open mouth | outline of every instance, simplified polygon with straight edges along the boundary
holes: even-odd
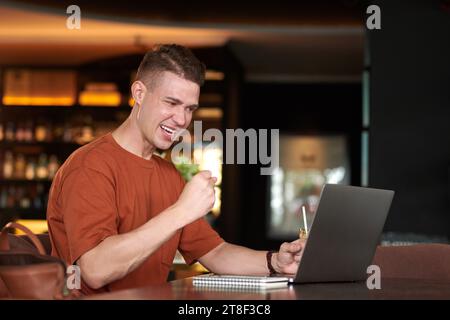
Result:
[[[160,127],[165,135],[165,137],[173,142],[179,141],[181,139],[179,138],[183,136],[188,132],[186,129],[180,128],[177,129],[177,128],[170,127],[166,125],[160,125]]]
[[[164,133],[166,133],[167,138],[171,140],[176,135],[174,134],[178,131],[176,129],[165,125],[160,125],[160,127]]]
[[[160,125],[161,128],[170,135],[172,135],[176,130],[170,127],[164,125]]]

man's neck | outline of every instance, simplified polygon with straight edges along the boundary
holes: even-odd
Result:
[[[147,160],[151,158],[154,151],[155,151],[155,147],[148,143],[149,142],[145,139],[140,130],[137,123],[133,111],[128,119],[123,122],[118,128],[113,131],[112,135],[115,140],[121,147],[130,152],[134,154]]]

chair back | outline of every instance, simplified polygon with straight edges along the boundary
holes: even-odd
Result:
[[[446,280],[450,281],[450,245],[446,244],[420,244],[408,246],[378,246],[372,263],[380,267],[382,277],[391,278],[426,279],[435,280]]]

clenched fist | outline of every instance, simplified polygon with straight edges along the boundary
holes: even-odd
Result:
[[[215,198],[214,186],[218,178],[212,176],[210,171],[201,171],[192,178],[185,186],[178,200],[174,205],[180,212],[185,223],[188,224],[206,215],[214,206]]]

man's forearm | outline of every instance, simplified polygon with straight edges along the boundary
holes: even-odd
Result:
[[[268,275],[269,271],[267,267],[267,262],[266,257],[267,251],[261,251],[253,250],[248,248],[227,243],[223,243],[211,251],[201,258],[199,260],[202,264],[212,272],[219,274],[250,275]]]
[[[144,262],[147,257],[157,250],[160,246],[174,235],[176,231],[184,226],[181,216],[175,207],[170,207],[140,227],[130,232],[109,237],[104,240],[97,246],[83,255],[77,262],[80,267],[82,276],[85,282],[91,287],[95,289],[103,286],[113,281],[120,279],[135,269]]]

